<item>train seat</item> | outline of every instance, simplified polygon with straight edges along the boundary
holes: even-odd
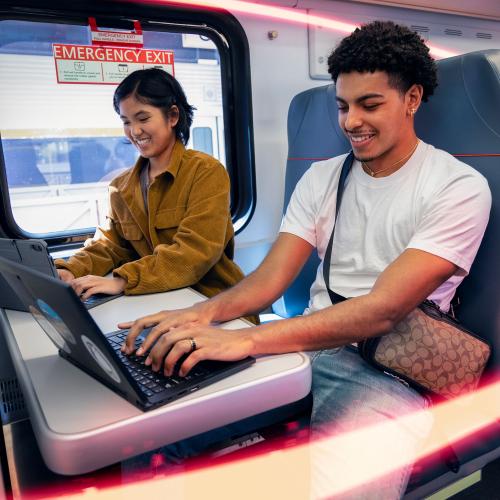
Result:
[[[286,168],[284,208],[285,211],[296,184],[313,162],[333,157],[345,153],[350,150],[350,145],[339,126],[337,117],[338,109],[335,98],[335,85],[327,85],[305,91],[294,97],[289,108],[287,125],[288,141],[288,156]],[[297,277],[280,299],[273,304],[273,311],[281,317],[292,317],[302,313],[308,304],[309,296],[309,290],[314,280],[319,263],[319,258],[315,250]]]
[[[429,102],[422,105],[416,116],[416,130],[421,139],[451,153],[480,172],[488,181],[492,194],[493,202],[489,223],[482,243],[469,275],[456,292],[460,302],[457,314],[462,323],[488,340],[492,344],[493,352],[484,380],[497,379],[500,371],[500,271],[498,263],[500,247],[500,112],[500,50],[493,49],[475,52],[441,60],[437,62],[439,86]],[[454,444],[453,448],[462,466],[458,475],[464,476],[482,468],[488,463],[500,456],[500,420],[496,420],[472,440],[468,439]],[[409,489],[415,488],[408,494],[408,498],[420,498],[430,492],[451,482],[457,478],[452,472],[442,470],[439,475],[435,459],[433,467],[416,467]]]
[[[417,135],[424,141],[453,154],[479,171],[487,178],[493,195],[493,204],[490,221],[482,244],[470,273],[457,292],[461,302],[458,312],[459,319],[468,327],[489,340],[493,346],[493,353],[487,372],[498,379],[500,364],[500,269],[498,262],[500,248],[500,112],[500,50],[484,50],[437,61],[439,86],[427,104],[423,103],[416,116]],[[347,152],[350,148],[338,125],[334,84],[303,91],[292,100],[288,116],[288,132],[289,148],[286,172],[284,210],[287,205],[296,183],[313,162]],[[461,465],[457,474],[446,465],[442,452],[415,463],[406,498],[420,498],[479,469],[500,456],[500,424],[498,420],[486,428],[475,439],[453,444],[453,449]],[[314,279],[319,259],[314,255],[284,295],[273,306],[274,311],[285,318],[300,314],[307,305],[310,287]]]

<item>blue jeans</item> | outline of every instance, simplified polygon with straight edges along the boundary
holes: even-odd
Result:
[[[319,351],[310,353],[313,377],[313,407],[311,421],[312,438],[311,453],[311,481],[313,498],[343,498],[379,500],[399,499],[404,493],[411,471],[413,456],[430,432],[432,421],[432,415],[426,410],[428,403],[424,397],[395,378],[380,371],[367,364],[351,346]],[[374,473],[375,468],[393,458],[398,466],[379,477],[371,477],[368,481],[365,472]],[[356,486],[341,490],[335,490],[335,486],[354,474]],[[413,416],[410,423],[398,418],[411,412]],[[364,434],[360,429],[377,429],[376,434]],[[375,443],[377,434],[382,440],[382,445]]]

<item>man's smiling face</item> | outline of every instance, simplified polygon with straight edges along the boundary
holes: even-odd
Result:
[[[363,73],[356,72],[342,73],[338,76],[336,84],[337,101],[339,108],[339,124],[349,140],[356,158],[366,163],[374,161],[374,165],[396,161],[405,153],[408,143],[414,140],[413,120],[409,118],[409,103],[406,94],[390,85],[388,73],[380,71]]]

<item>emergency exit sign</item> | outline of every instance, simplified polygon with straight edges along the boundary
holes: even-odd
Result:
[[[136,70],[155,67],[167,71],[174,76],[174,55],[172,51],[149,49],[140,49],[125,47],[86,46],[81,45],[53,44],[53,53],[55,62],[57,82],[71,84],[119,84],[127,75]]]

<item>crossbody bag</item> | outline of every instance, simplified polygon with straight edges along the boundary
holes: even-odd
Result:
[[[464,327],[451,315],[441,311],[435,303],[426,300],[413,310],[388,333],[384,335],[366,339],[358,343],[358,350],[363,359],[378,369],[401,379],[420,392],[439,399],[450,399],[456,396],[473,391],[477,386],[491,353],[491,347],[488,342]],[[352,150],[344,161],[339,180],[335,218],[335,222],[326,251],[323,266],[323,275],[328,293],[333,305],[346,299],[330,289],[330,265],[334,234],[337,222],[346,179],[352,167],[354,157]]]

